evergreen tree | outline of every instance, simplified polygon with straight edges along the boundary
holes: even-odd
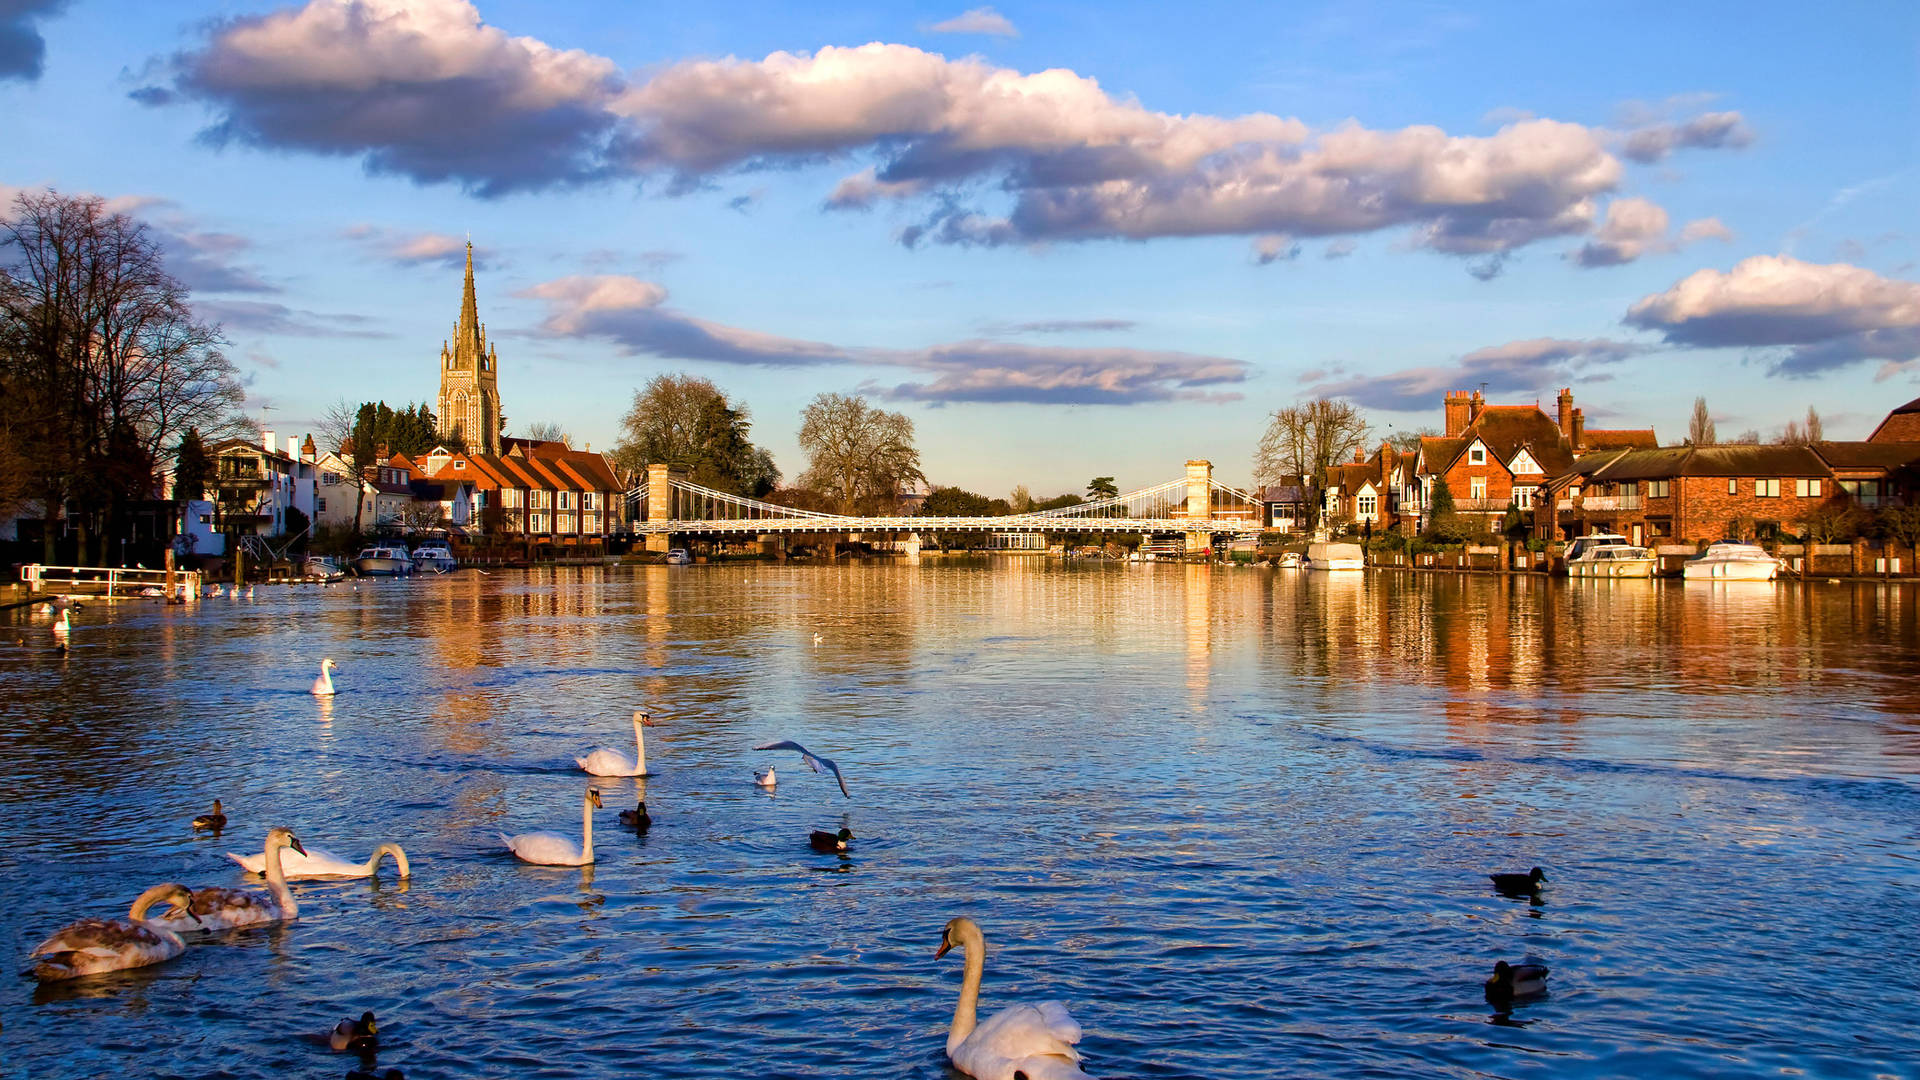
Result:
[[[175,449],[175,460],[173,498],[177,501],[203,499],[206,485],[212,474],[212,464],[197,428],[190,426],[181,437]]]

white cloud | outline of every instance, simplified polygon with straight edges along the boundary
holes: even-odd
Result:
[[[1572,254],[1580,266],[1597,267],[1618,265],[1633,261],[1646,254],[1674,252],[1686,245],[1706,239],[1731,240],[1732,233],[1716,218],[1699,219],[1685,225],[1674,240],[1668,237],[1669,217],[1665,210],[1645,198],[1617,198],[1609,204],[1604,223],[1593,233],[1593,238]]]
[[[1901,363],[1920,357],[1920,284],[1885,277],[1849,264],[1811,264],[1786,256],[1756,256],[1743,260],[1725,273],[1710,268],[1697,271],[1663,292],[1643,298],[1630,308],[1624,320],[1630,325],[1662,333],[1668,343],[1701,348],[1736,347],[1783,347],[1772,367],[1772,373],[1803,377],[1873,359]]]
[[[344,230],[344,235],[365,245],[382,258],[402,266],[433,264],[457,268],[464,266],[468,241],[451,234],[396,230],[362,223]],[[493,254],[488,248],[475,247],[474,254],[476,266],[488,266]]]
[[[1677,149],[1740,149],[1752,144],[1754,135],[1738,111],[1707,112],[1684,122],[1651,124],[1625,133],[1621,152],[1634,161],[1649,164],[1663,160]]]
[[[1019,37],[1018,31],[1009,20],[995,11],[991,6],[971,9],[956,17],[932,25],[929,30],[940,33],[975,34],[1009,37]]]
[[[1495,396],[1537,391],[1594,376],[1593,369],[1615,364],[1646,351],[1646,346],[1607,339],[1578,340],[1539,338],[1511,342],[1468,352],[1455,364],[1414,367],[1381,375],[1357,376],[1312,387],[1313,394],[1348,398],[1361,405],[1395,411],[1431,410],[1449,390],[1484,384],[1488,393]]]
[[[1290,237],[1284,234],[1267,234],[1255,238],[1253,244],[1253,253],[1257,265],[1268,265],[1277,261],[1290,261],[1298,257],[1302,247]]]

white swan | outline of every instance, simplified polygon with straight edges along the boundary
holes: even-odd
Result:
[[[778,782],[775,769],[771,766],[766,769],[755,773],[755,781],[757,785],[766,788],[774,788]]]
[[[957,944],[964,950],[965,964],[963,985],[947,1041],[947,1054],[954,1067],[977,1080],[1092,1080],[1077,1066],[1081,1055],[1073,1048],[1082,1036],[1081,1027],[1058,1001],[1011,1005],[976,1026],[976,1009],[983,972],[986,948],[981,929],[971,920],[961,916],[947,922],[936,960]]]
[[[512,854],[523,861],[539,865],[582,866],[594,863],[592,843],[592,811],[602,806],[598,789],[589,788],[586,792],[583,805],[583,834],[581,843],[577,845],[571,838],[549,831],[532,832],[509,837],[501,833],[501,839]]]
[[[289,879],[332,877],[359,878],[375,877],[382,858],[390,856],[397,866],[399,878],[410,877],[410,863],[403,849],[398,844],[382,843],[365,862],[356,863],[321,848],[311,848],[292,855],[282,854],[281,860],[284,876]],[[227,856],[251,874],[264,874],[267,856],[263,853],[244,856],[229,852]]]
[[[321,661],[321,668],[319,677],[312,684],[311,693],[316,696],[333,696],[336,692],[334,685],[330,676],[330,671],[338,668],[330,658],[326,658]]]
[[[600,776],[626,777],[647,775],[644,727],[657,726],[646,711],[640,710],[633,713],[633,726],[637,758],[629,758],[619,751],[605,747],[597,748],[584,757],[576,759],[577,765],[590,774]]]
[[[58,981],[99,973],[153,965],[177,956],[187,948],[180,936],[157,921],[147,919],[148,908],[164,899],[172,905],[171,914],[187,918],[192,895],[182,884],[170,883],[149,887],[134,901],[125,920],[82,919],[60,929],[28,955],[35,962],[26,973],[42,981]]]
[[[193,929],[220,930],[294,920],[298,917],[297,903],[287,886],[280,853],[283,848],[290,847],[304,855],[305,849],[289,829],[275,826],[267,833],[264,855],[268,894],[226,887],[208,887],[193,891],[189,919],[176,918],[172,913],[154,921],[176,932]]]
[[[68,638],[71,628],[69,609],[63,607],[58,609],[57,618],[52,627],[52,631],[56,640],[64,640]]]

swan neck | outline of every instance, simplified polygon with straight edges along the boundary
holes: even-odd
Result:
[[[171,884],[163,884],[151,887],[141,893],[135,900],[129,910],[129,919],[134,922],[141,922],[146,920],[148,912],[153,905],[168,897],[178,887]]]
[[[634,721],[634,731],[636,742],[636,775],[646,775],[647,769],[643,723],[636,717]]]
[[[390,855],[397,865],[399,877],[410,877],[410,868],[407,857],[402,849],[396,844],[387,843],[377,846],[365,866],[366,876],[376,876],[382,857]]]
[[[281,859],[281,850],[288,845],[283,837],[275,837],[269,840],[265,850],[266,863],[265,868],[266,883],[276,903],[280,908],[285,919],[294,919],[297,914],[297,904],[286,882]]]
[[[983,974],[986,948],[983,937],[977,929],[965,927],[961,932],[965,960],[963,984],[950,1029],[948,1044],[949,1053],[972,1033],[977,1023],[977,1006]]]
[[[590,799],[583,799],[583,836],[582,849],[585,860],[590,863],[593,861],[593,821],[592,816],[593,806]]]

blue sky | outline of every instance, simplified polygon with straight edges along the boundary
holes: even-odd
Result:
[[[1363,403],[1381,433],[1438,423],[1441,390],[1486,385],[1492,401],[1545,401],[1570,382],[1593,427],[1654,425],[1664,440],[1681,435],[1695,394],[1706,394],[1723,433],[1771,431],[1817,406],[1832,437],[1862,437],[1889,407],[1920,394],[1915,48],[1920,11],[1911,5],[1641,4],[1594,11],[1515,4],[996,5],[671,5],[369,0],[164,5],[30,0],[0,20],[0,186],[93,192],[133,210],[160,229],[205,311],[221,318],[268,427],[300,431],[333,399],[432,400],[438,349],[457,316],[460,238],[480,248],[480,310],[498,344],[508,426],[555,420],[597,448],[610,447],[633,389],[662,370],[704,374],[752,409],[756,434],[791,478],[806,465],[794,441],[800,410],[816,392],[859,391],[914,418],[930,478],[1000,495],[1016,484],[1052,493],[1110,473],[1127,489],[1176,477],[1188,457],[1211,457],[1223,479],[1244,483],[1266,414],[1307,394],[1338,391]]]

